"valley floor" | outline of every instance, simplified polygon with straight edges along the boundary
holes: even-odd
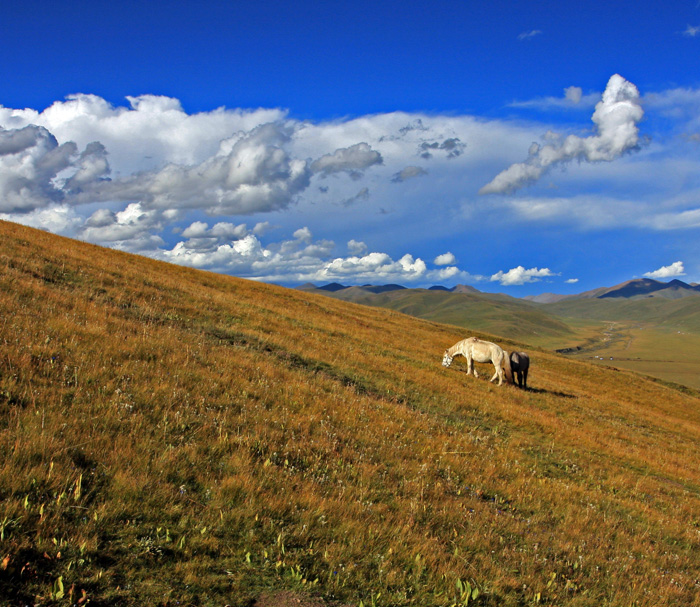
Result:
[[[607,366],[629,370],[662,380],[679,384],[700,390],[700,336],[691,332],[667,330],[630,323],[609,321],[604,323],[596,323],[596,327],[580,327],[580,333],[575,345],[569,345],[557,349],[576,359],[594,362]]]

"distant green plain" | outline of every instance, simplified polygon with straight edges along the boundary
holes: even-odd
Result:
[[[632,371],[662,380],[700,389],[700,334],[647,325],[643,327],[636,323],[618,321],[606,323],[597,322],[576,323],[572,321],[569,325],[578,330],[577,337],[579,341],[567,339],[567,347],[555,341],[549,343],[555,348],[580,346],[581,349],[568,354],[574,358]]]

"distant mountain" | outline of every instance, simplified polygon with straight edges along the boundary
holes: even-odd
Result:
[[[664,282],[646,278],[640,278],[627,281],[611,287],[601,287],[573,295],[567,295],[548,293],[523,297],[523,300],[538,304],[552,304],[570,300],[615,298],[630,299],[638,299],[652,297],[660,297],[666,299],[678,299],[690,296],[700,296],[700,285],[693,283],[689,284],[677,279],[668,282]],[[402,290],[409,291],[423,291],[480,295],[491,297],[498,295],[484,293],[471,286],[460,284],[453,287],[448,287],[437,285],[432,286],[427,289],[415,289],[396,284],[376,285],[367,284],[359,286],[347,286],[337,283],[331,283],[320,286],[307,283],[297,288],[304,291],[317,291],[329,293],[346,293],[344,299],[352,300],[357,299],[363,294],[378,294]]]
[[[317,287],[311,284],[303,285],[300,289],[359,304],[388,308],[424,319],[542,343],[550,339],[561,339],[574,333],[570,324],[571,319],[584,319],[588,321],[636,319],[657,326],[665,326],[695,331],[700,324],[700,307],[693,297],[700,296],[700,285],[675,280],[665,282],[645,278],[632,280],[610,287],[602,287],[574,295],[562,295],[549,293],[523,298],[516,298],[502,294],[484,293],[468,285],[460,285],[450,288],[438,285],[427,288],[407,288],[397,284],[379,285],[345,286],[335,283]]]
[[[401,285],[396,284],[376,285],[367,284],[359,286],[347,286],[336,283],[331,283],[321,286],[317,286],[311,283],[306,283],[296,288],[299,290],[308,291],[324,291],[333,293],[345,290],[352,292],[362,291],[376,294],[400,290],[419,290],[417,289],[409,289]],[[471,286],[459,284],[451,288],[439,285],[435,285],[428,288],[429,291],[440,291],[452,293],[462,293],[481,294],[481,291]]]
[[[390,309],[430,321],[452,324],[472,330],[478,330],[514,338],[528,338],[534,335],[556,337],[572,335],[567,325],[532,303],[501,294],[483,293],[468,285],[458,285],[452,288],[436,286],[426,289],[411,289],[395,285],[372,286],[368,285],[340,288],[316,287],[305,285],[304,290],[354,303]]]
[[[666,283],[650,279],[638,279],[631,280],[611,288],[598,297],[603,298],[619,297],[628,298],[651,297],[663,297],[669,299],[677,299],[688,296],[695,296],[700,295],[700,287],[690,285],[682,281],[676,279]]]
[[[611,287],[601,287],[574,295],[561,295],[550,293],[524,297],[523,299],[536,303],[546,304],[557,303],[564,301],[586,299],[605,299],[610,298],[633,299],[651,298],[678,299],[690,296],[700,296],[700,285],[695,283],[689,284],[677,279],[668,282],[664,282],[646,278],[630,280]]]

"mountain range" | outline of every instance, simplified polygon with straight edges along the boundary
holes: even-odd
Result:
[[[555,303],[566,300],[620,298],[627,299],[638,299],[652,297],[660,297],[668,299],[678,299],[690,296],[700,296],[700,285],[696,283],[689,284],[677,279],[667,282],[660,281],[646,278],[630,280],[611,287],[602,287],[572,295],[564,295],[552,293],[545,293],[534,296],[527,296],[521,299],[535,303]],[[337,283],[331,283],[318,287],[309,282],[297,288],[304,291],[318,291],[337,294],[343,293],[343,299],[353,299],[353,295],[357,296],[361,294],[377,294],[400,290],[415,291],[420,289],[411,289],[397,284],[377,285],[347,286]],[[450,288],[438,285],[431,287],[425,290],[452,293],[467,293],[488,296],[492,294],[484,293],[473,287],[461,284]]]
[[[440,286],[416,289],[394,284],[380,285],[345,286],[335,283],[318,287],[310,284],[302,285],[299,289],[359,304],[386,308],[422,319],[524,340],[534,345],[557,349],[577,344],[592,332],[601,334],[603,327],[612,322],[628,325],[654,327],[667,332],[685,332],[695,334],[700,333],[700,285],[674,280],[666,282],[644,278],[631,280],[611,287],[603,287],[572,295],[545,294],[522,298],[517,298],[504,294],[484,293],[470,286],[460,285],[450,288]]]

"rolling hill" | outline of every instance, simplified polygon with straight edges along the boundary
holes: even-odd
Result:
[[[536,344],[538,339],[547,341],[553,338],[571,338],[574,333],[568,325],[551,314],[543,311],[535,304],[504,295],[482,293],[471,287],[460,286],[452,290],[444,289],[417,289],[358,286],[353,288],[336,285],[331,289],[318,288],[308,285],[301,290],[322,294],[345,301],[395,310],[419,318],[487,332],[496,335],[507,335],[514,339],[523,339]]]
[[[464,329],[303,292],[177,267],[0,221],[0,604],[5,605],[346,605],[653,606],[700,605],[700,562],[697,557],[700,499],[700,399],[696,393],[622,371],[579,362],[511,340],[497,339],[507,349],[529,349],[533,362],[529,391],[494,384],[439,365],[443,350],[464,336]]]
[[[549,294],[519,300],[506,295],[481,293],[472,287],[409,289],[395,285],[351,287],[335,284],[329,289],[306,284],[302,290],[327,295],[338,299],[395,310],[420,318],[522,340],[530,344],[610,365],[621,363],[624,367],[662,379],[700,389],[700,287],[675,280],[667,283],[646,279],[637,279],[611,287],[603,287],[575,295],[564,296]]]

